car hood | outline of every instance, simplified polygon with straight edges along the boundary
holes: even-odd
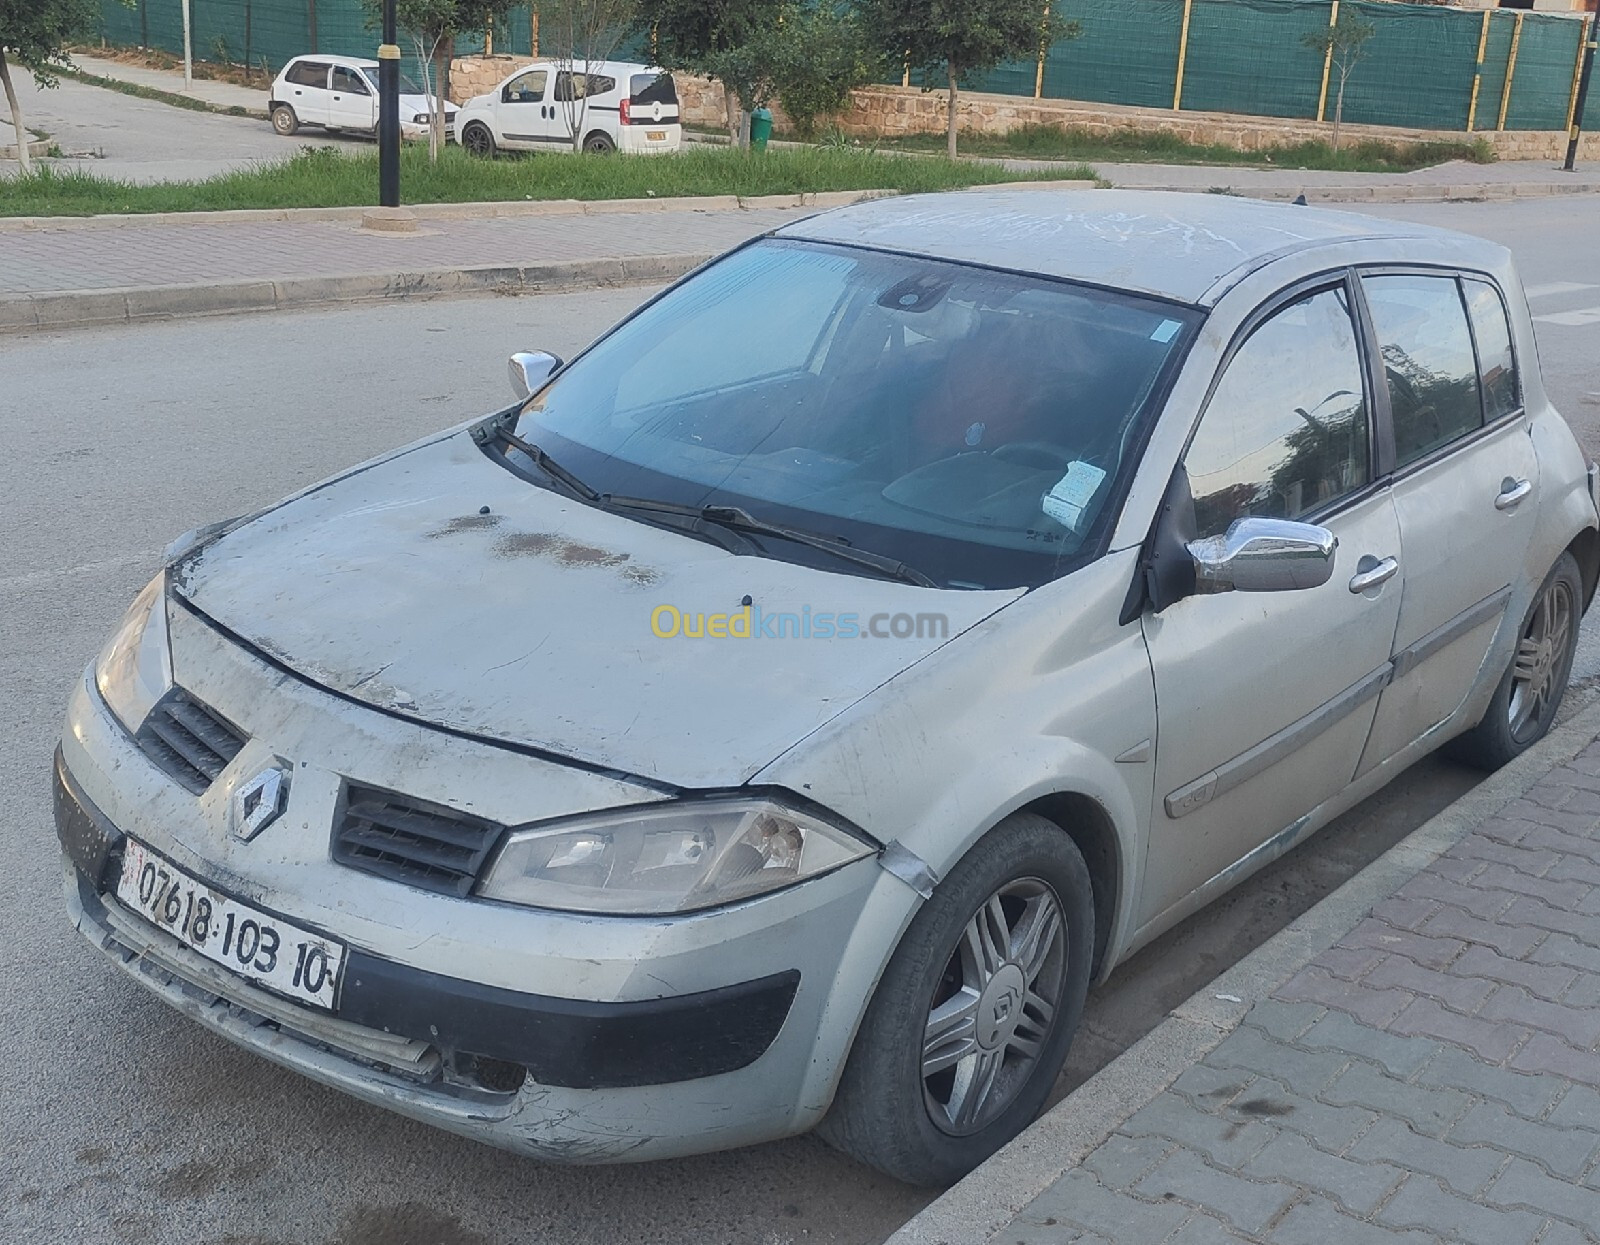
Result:
[[[737,786],[830,718],[1022,593],[935,590],[748,556],[577,503],[518,477],[487,457],[464,431],[401,453],[309,491],[235,528],[174,566],[175,592],[229,632],[315,684],[398,715],[684,788]],[[949,634],[902,638],[815,638],[823,613],[856,613],[865,627],[873,615],[944,615]],[[657,607],[670,606],[685,617],[736,613],[750,599],[750,638],[662,637],[652,626]],[[813,638],[772,637],[782,615],[810,621]]]
[[[434,102],[428,95],[407,93],[398,96],[401,120],[409,121],[411,117],[424,112],[431,112]],[[458,110],[457,106],[446,100],[445,113],[446,117]]]

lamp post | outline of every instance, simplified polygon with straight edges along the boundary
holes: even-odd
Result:
[[[399,95],[399,65],[401,54],[396,41],[396,0],[382,0],[382,42],[378,50],[379,68],[379,111],[378,132],[380,187],[380,206],[393,208],[400,206],[399,171],[400,143]]]

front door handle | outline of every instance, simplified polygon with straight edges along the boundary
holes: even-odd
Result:
[[[1362,557],[1359,562],[1357,572],[1349,581],[1349,591],[1354,594],[1361,594],[1386,582],[1399,571],[1399,561],[1393,557],[1377,558],[1369,554]]]
[[[1512,510],[1531,493],[1533,486],[1529,480],[1506,477],[1502,482],[1501,489],[1494,502],[1496,509],[1503,511]]]

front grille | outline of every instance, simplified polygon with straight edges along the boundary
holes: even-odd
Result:
[[[347,789],[345,807],[334,831],[332,855],[341,864],[436,892],[464,896],[470,892],[480,869],[504,829],[501,825],[401,795],[351,784]]]
[[[173,688],[153,707],[134,739],[147,757],[175,781],[197,796],[205,791],[243,747],[248,737],[208,707],[180,688]]]

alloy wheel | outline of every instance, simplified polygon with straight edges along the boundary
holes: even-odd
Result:
[[[1518,643],[1513,667],[1508,712],[1512,737],[1520,741],[1544,728],[1547,717],[1559,698],[1566,675],[1575,611],[1575,604],[1570,585],[1561,578],[1554,578],[1543,590]]]
[[[967,922],[944,970],[925,1023],[921,1067],[925,1105],[934,1124],[945,1133],[963,1136],[980,1130],[1006,1109],[1028,1081],[1054,1025],[1067,973],[1066,923],[1056,891],[1036,877],[1010,881],[992,893]]]

